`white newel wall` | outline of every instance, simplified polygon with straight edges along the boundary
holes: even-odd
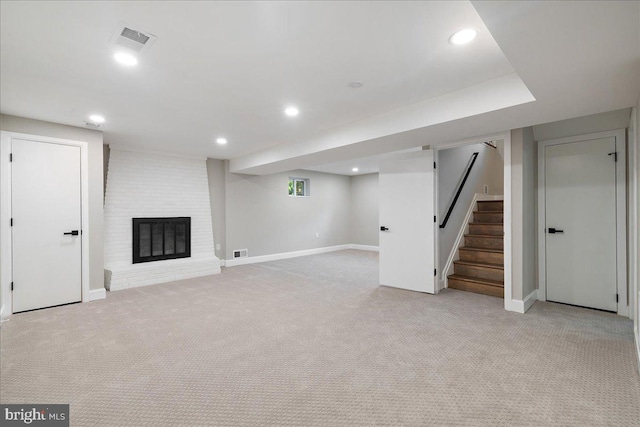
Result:
[[[220,261],[215,255],[206,164],[205,160],[190,159],[111,149],[109,162],[104,212],[105,240],[105,285],[110,291],[159,283],[193,277],[215,274],[220,272]],[[132,218],[143,217],[174,217],[191,216],[191,257],[187,258],[132,264]]]

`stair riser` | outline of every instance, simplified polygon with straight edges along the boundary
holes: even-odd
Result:
[[[504,271],[501,269],[482,267],[476,266],[472,266],[461,264],[454,263],[454,270],[455,274],[484,279],[487,279],[499,281],[504,281]]]
[[[479,201],[477,206],[479,211],[503,211],[503,201]]]
[[[474,222],[489,223],[494,223],[503,224],[503,212],[474,212],[473,216],[474,218]]]
[[[469,233],[472,234],[490,235],[503,236],[503,224],[489,225],[481,225],[469,223]]]
[[[448,279],[448,287],[454,289],[477,293],[497,297],[504,298],[504,288],[486,285],[453,279]]]
[[[504,246],[503,238],[478,237],[465,236],[465,246],[469,247],[487,249],[492,249],[503,250]]]
[[[504,253],[491,252],[473,251],[467,250],[460,248],[459,250],[460,260],[474,262],[495,264],[500,265],[504,265]]]

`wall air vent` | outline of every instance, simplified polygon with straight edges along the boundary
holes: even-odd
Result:
[[[101,124],[93,123],[94,122],[85,121],[85,125],[87,128],[94,129],[99,129],[101,128]]]
[[[234,250],[233,253],[233,258],[243,258],[248,257],[248,249],[241,249],[239,250]]]
[[[113,34],[110,41],[111,44],[117,47],[122,47],[137,53],[141,53],[147,50],[157,38],[153,34],[133,28],[127,24],[120,22]]]

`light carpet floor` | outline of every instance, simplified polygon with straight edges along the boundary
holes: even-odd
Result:
[[[617,315],[538,301],[526,315],[504,312],[502,299],[451,290],[435,296],[378,286],[378,254],[361,251],[343,251],[288,260],[227,268],[219,275],[109,293],[104,300],[14,315],[1,329],[0,400],[4,403],[71,403],[71,425],[84,426],[309,426],[420,425],[501,426],[640,426],[640,385],[634,349],[632,322]]]

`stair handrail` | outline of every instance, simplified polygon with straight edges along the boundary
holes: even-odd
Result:
[[[439,228],[445,228],[459,197],[466,182],[470,173],[479,154],[479,152],[474,152],[468,162],[465,174],[460,183],[443,221],[439,226]]]

